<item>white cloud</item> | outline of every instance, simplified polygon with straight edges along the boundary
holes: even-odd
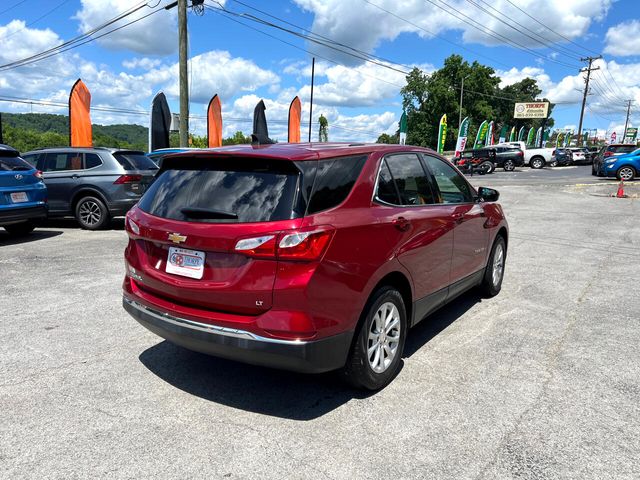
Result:
[[[250,92],[265,86],[278,90],[280,80],[279,76],[269,70],[262,69],[252,61],[237,57],[232,57],[229,52],[215,50],[193,57],[190,61],[191,88],[190,101],[198,103],[208,103],[212,96],[217,93],[223,101],[243,92]],[[144,77],[151,81],[161,81],[167,94],[178,97],[179,93],[178,74],[178,65],[174,64],[168,67],[153,70]]]
[[[153,59],[145,57],[141,58],[133,58],[129,60],[124,60],[122,63],[123,67],[130,70],[138,69],[147,70],[158,67],[162,64],[162,61],[158,59]]]
[[[300,7],[314,14],[313,32],[371,53],[382,41],[394,39],[403,33],[412,32],[424,38],[430,38],[448,30],[462,31],[464,42],[491,45],[505,44],[504,40],[481,32],[473,26],[480,25],[529,48],[540,48],[546,43],[564,42],[564,40],[530,19],[527,15],[505,0],[495,0],[490,7],[478,2],[482,10],[463,0],[442,2],[442,9],[423,0],[382,0],[362,1],[355,9],[353,3],[341,0],[294,0]],[[541,19],[547,27],[560,32],[566,37],[573,39],[585,36],[592,22],[603,19],[612,4],[612,0],[521,0],[518,6],[532,16]],[[317,45],[310,44],[310,48],[332,58],[358,63],[354,58]],[[535,33],[528,32],[518,26],[516,22],[526,26]],[[374,5],[396,14],[392,16]],[[472,20],[464,19],[463,14]]]
[[[167,55],[177,51],[177,30],[175,9],[167,11],[162,8],[159,12],[98,40],[99,44],[107,48],[115,50],[127,50],[147,55]],[[83,33],[94,28],[140,4],[139,0],[81,0],[81,8],[74,17],[80,21],[79,31]],[[108,31],[145,16],[153,11],[150,7],[146,6],[100,32]],[[161,0],[162,4],[169,3],[165,0]]]
[[[606,44],[604,52],[616,56],[621,56],[640,55],[640,20],[632,20],[610,27],[608,30],[605,37]]]

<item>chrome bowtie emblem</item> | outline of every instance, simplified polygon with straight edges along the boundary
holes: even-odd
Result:
[[[19,174],[15,174],[15,176],[14,176],[16,180],[20,180],[23,179],[23,175]]]
[[[172,241],[172,242],[177,244],[185,242],[187,238],[187,236],[182,235],[178,233],[170,233],[168,236],[168,240]]]

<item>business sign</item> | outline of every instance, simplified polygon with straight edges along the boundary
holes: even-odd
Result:
[[[638,128],[632,127],[628,127],[626,131],[625,137],[625,141],[634,142],[635,142],[637,136],[638,130]]]
[[[617,136],[615,131],[611,133],[610,141],[611,143],[615,143]]]
[[[547,118],[549,106],[549,102],[536,102],[534,103],[515,103],[514,112],[514,119],[528,119]]]

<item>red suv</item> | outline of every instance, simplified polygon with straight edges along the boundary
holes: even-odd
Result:
[[[129,241],[125,251],[124,308],[146,328],[174,343],[196,351],[255,364],[306,372],[341,370],[354,386],[376,390],[388,384],[398,371],[408,329],[442,305],[474,286],[481,286],[487,295],[496,295],[501,289],[509,230],[495,190],[481,187],[477,192],[457,169],[431,150],[401,145],[278,144],[258,146],[239,146],[167,156],[155,181],[125,220]]]

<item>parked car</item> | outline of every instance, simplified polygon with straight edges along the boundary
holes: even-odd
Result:
[[[167,156],[154,182],[126,218],[125,227],[130,239],[125,251],[126,268],[123,286],[123,307],[142,325],[163,338],[191,350],[260,365],[305,372],[340,370],[349,382],[364,389],[380,389],[390,382],[398,371],[408,330],[430,313],[472,287],[480,286],[487,296],[496,295],[501,289],[508,242],[508,227],[495,189],[475,189],[453,165],[431,150],[403,145],[326,144],[274,144],[257,147],[246,145]]]
[[[474,149],[462,152],[461,153],[460,157],[454,158],[453,163],[460,168],[459,169],[465,173],[471,173],[490,174],[495,170],[496,152],[494,149]]]
[[[632,152],[638,148],[636,144],[612,144],[603,146],[593,160],[592,167],[592,175],[605,176],[604,168],[604,161],[610,157],[624,154]]]
[[[517,167],[524,166],[524,153],[519,147],[505,146],[495,146],[491,147],[485,147],[495,150],[496,154],[494,161],[496,166],[502,168],[506,171],[513,171]]]
[[[602,175],[608,177],[615,177],[619,180],[630,181],[636,179],[640,174],[640,148],[639,148],[630,153],[607,157],[602,165]]]
[[[152,180],[158,168],[143,152],[100,147],[90,148],[79,148],[64,147],[38,150],[24,154],[24,159],[43,173],[44,181],[48,188],[50,217],[73,215],[83,229],[95,230],[107,226],[113,217],[122,216],[138,201]]]
[[[569,149],[572,153],[572,161],[573,165],[584,165],[592,163],[587,160],[587,155],[590,153],[586,147],[570,147]]]
[[[22,159],[18,151],[7,145],[0,144],[0,225],[9,233],[15,235],[24,235],[30,233],[35,227],[35,221],[46,219],[48,210],[47,201],[47,189],[42,179],[42,173],[34,168]]]
[[[553,152],[551,162],[548,164],[552,167],[561,166],[568,166],[573,164],[573,153],[572,149],[568,148],[556,148]]]
[[[552,148],[543,148],[527,147],[526,142],[522,141],[515,141],[513,142],[507,142],[495,145],[496,147],[501,146],[510,146],[520,148],[524,154],[524,165],[527,165],[535,169],[539,169],[550,163],[553,150]]]

